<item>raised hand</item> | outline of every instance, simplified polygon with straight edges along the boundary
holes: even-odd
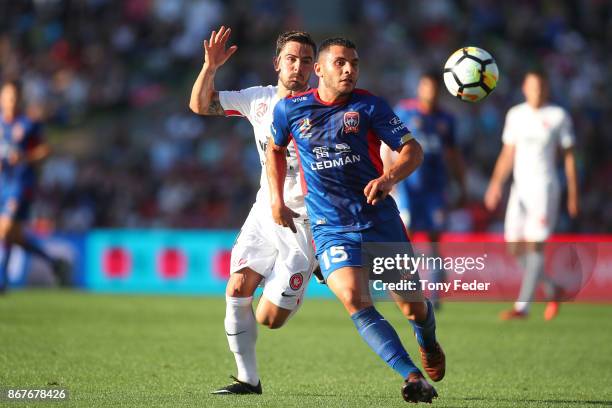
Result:
[[[486,209],[490,211],[494,211],[497,207],[502,197],[502,191],[501,187],[497,184],[491,183],[488,188],[485,194],[484,198],[484,202]]]
[[[364,189],[364,194],[366,197],[368,204],[375,205],[384,200],[388,195],[391,191],[393,187],[393,183],[389,179],[388,175],[384,174],[378,178],[370,181]]]
[[[216,69],[222,65],[234,54],[237,49],[237,45],[233,45],[226,49],[226,45],[232,30],[222,25],[218,31],[212,31],[211,35],[209,40],[204,40],[205,64],[211,68]]]

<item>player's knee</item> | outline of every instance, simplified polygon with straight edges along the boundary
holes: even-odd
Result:
[[[507,249],[510,254],[514,256],[517,256],[521,254],[522,250],[522,246],[520,242],[509,242],[507,245]]]
[[[337,295],[339,299],[345,307],[349,312],[361,310],[366,304],[364,297],[359,291],[351,288],[347,288],[340,291]]]
[[[228,286],[226,289],[226,295],[230,297],[247,297],[249,296],[246,292],[242,286]]]
[[[226,289],[226,295],[230,297],[246,297],[250,296],[247,289],[246,281],[245,277],[238,274],[233,274],[228,282]]]

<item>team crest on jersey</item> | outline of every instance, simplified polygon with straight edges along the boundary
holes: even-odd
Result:
[[[304,279],[302,274],[300,273],[296,273],[291,276],[289,281],[290,287],[293,290],[297,290],[301,288]]]
[[[344,125],[344,133],[359,133],[359,125],[360,119],[359,112],[350,111],[344,113],[343,121]]]

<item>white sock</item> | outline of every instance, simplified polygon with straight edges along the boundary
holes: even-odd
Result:
[[[514,305],[514,309],[518,312],[527,313],[529,312],[529,308],[530,304],[529,302],[525,302],[517,301]]]
[[[530,304],[534,299],[537,287],[544,273],[544,257],[542,251],[529,251],[524,256],[524,274],[518,299],[515,305],[515,310],[521,312],[528,313]]]
[[[259,381],[257,369],[255,348],[257,337],[257,326],[252,307],[253,297],[232,297],[226,296],[226,312],[224,324],[229,347],[234,354],[237,367],[237,378],[241,381],[246,382],[252,385],[257,385]]]

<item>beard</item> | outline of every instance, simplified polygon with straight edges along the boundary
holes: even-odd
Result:
[[[308,82],[299,78],[288,78],[286,79],[280,78],[280,80],[283,86],[288,90],[293,92],[298,91],[304,90],[308,87]]]

